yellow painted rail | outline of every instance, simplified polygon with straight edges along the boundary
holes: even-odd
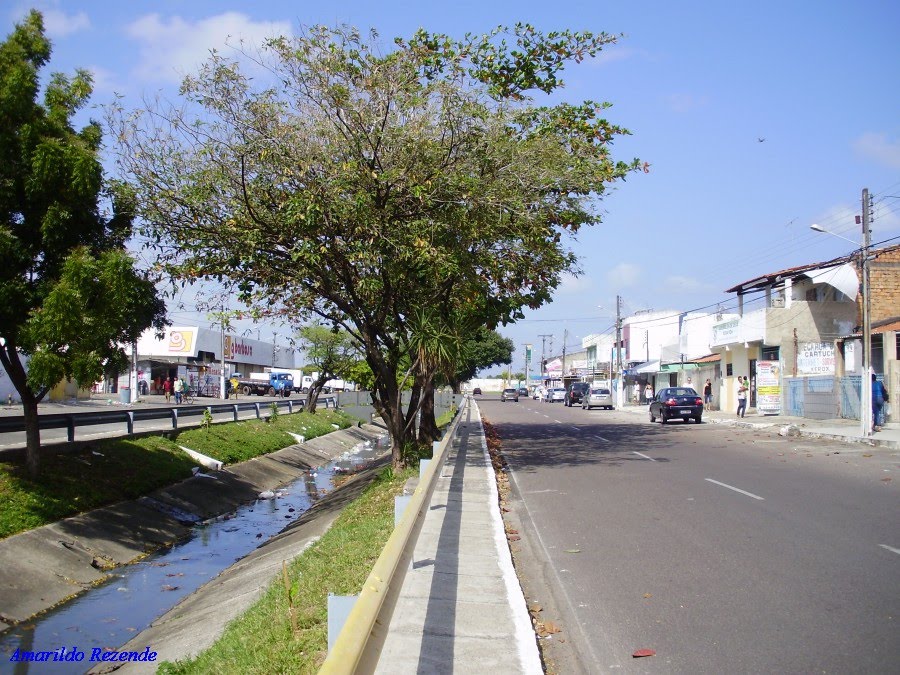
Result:
[[[467,397],[462,403],[459,411],[436,449],[432,460],[427,467],[400,521],[386,543],[329,654],[319,671],[319,675],[373,673],[377,665],[397,599],[406,574],[410,567],[416,542],[427,512],[435,486],[462,419],[471,413]]]

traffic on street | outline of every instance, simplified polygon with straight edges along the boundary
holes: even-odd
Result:
[[[508,526],[522,533],[512,549],[527,601],[562,628],[560,633],[541,639],[547,665],[556,672],[892,672],[900,660],[897,619],[900,614],[900,505],[897,489],[900,452],[818,439],[786,437],[722,424],[651,424],[646,405],[623,411],[572,409],[523,398],[513,407],[486,396],[479,401],[481,413],[500,437],[512,488]],[[650,649],[654,659],[633,658],[634,652]]]

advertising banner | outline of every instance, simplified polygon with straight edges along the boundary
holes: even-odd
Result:
[[[781,384],[781,369],[778,361],[758,361],[756,365],[757,411],[764,414],[780,414],[782,407]]]
[[[833,375],[835,371],[835,362],[834,343],[817,342],[815,343],[800,343],[798,351],[797,361],[798,375]]]

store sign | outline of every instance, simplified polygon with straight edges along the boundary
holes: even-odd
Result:
[[[166,343],[168,353],[179,354],[187,354],[194,355],[196,340],[196,328],[172,328],[167,331],[167,338]]]
[[[821,342],[817,343],[801,343],[798,350],[797,361],[798,374],[807,375],[833,375],[835,371],[835,355],[833,343]]]
[[[781,385],[781,369],[778,361],[758,361],[756,365],[756,379],[757,407],[758,411],[764,414],[780,414],[782,406]]]
[[[734,319],[713,325],[713,344],[720,345],[735,343],[740,341],[740,320]]]
[[[236,361],[249,362],[253,355],[253,346],[238,338],[230,336],[225,336],[224,341],[224,358],[227,360]]]

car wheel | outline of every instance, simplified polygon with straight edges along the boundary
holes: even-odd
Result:
[[[661,424],[667,424],[668,420],[664,411],[660,411],[660,418]]]
[[[697,424],[703,423],[702,422],[702,418],[699,416],[694,418]]]
[[[650,421],[651,423],[655,423],[656,421],[656,419],[652,411],[652,409],[649,414]]]

